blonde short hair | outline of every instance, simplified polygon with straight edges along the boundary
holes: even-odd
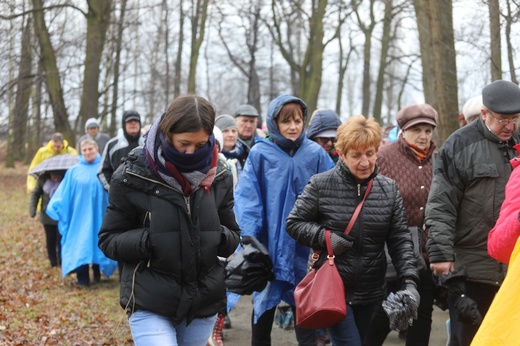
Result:
[[[336,147],[341,153],[346,154],[351,149],[364,150],[370,147],[375,147],[377,151],[380,145],[381,137],[381,127],[374,119],[367,119],[362,115],[358,115],[349,118],[346,122],[339,126],[336,137],[337,139]]]

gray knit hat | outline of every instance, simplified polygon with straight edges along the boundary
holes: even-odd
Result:
[[[215,126],[219,128],[222,132],[223,131],[229,128],[237,128],[237,123],[235,119],[231,115],[225,114],[223,114],[218,116],[215,120]]]

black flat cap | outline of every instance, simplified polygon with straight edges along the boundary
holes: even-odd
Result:
[[[504,80],[496,80],[482,89],[483,105],[495,113],[504,114],[516,114],[520,113],[520,88],[512,82]]]

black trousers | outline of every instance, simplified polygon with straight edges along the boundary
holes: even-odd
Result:
[[[454,297],[448,293],[448,301],[450,320],[450,346],[469,346],[471,343],[480,325],[472,325],[460,322],[457,318],[457,314],[454,308]],[[466,295],[475,301],[477,304],[478,309],[483,318],[488,310],[500,286],[498,286],[466,281]]]
[[[418,291],[421,297],[418,309],[418,317],[408,329],[406,343],[407,346],[427,346],[429,343],[432,322],[434,282],[433,281],[432,272],[429,268],[420,273],[420,279],[418,287]],[[390,331],[389,324],[389,319],[382,306],[380,306],[377,312],[372,319],[370,330],[364,344],[367,346],[382,346],[385,340]],[[388,284],[388,293],[397,291],[399,288],[397,283]]]
[[[61,265],[61,236],[58,230],[58,225],[49,225],[43,224],[46,238],[46,247],[48,258],[52,267],[56,266]]]
[[[254,310],[253,312],[251,321],[252,329],[252,335],[251,346],[271,346],[271,334],[276,308],[274,308],[266,311],[261,315],[256,324],[254,324]],[[317,342],[316,330],[312,329],[308,329],[300,328],[295,326],[295,332],[298,343],[299,346],[315,346]],[[294,316],[296,316],[295,307],[291,307]]]
[[[75,270],[75,271],[77,275],[77,279],[80,286],[89,286],[90,284],[90,280],[89,267],[91,267],[87,264],[79,267]],[[92,264],[92,269],[94,277],[94,281],[99,282],[101,277],[100,268],[100,266],[96,264]]]

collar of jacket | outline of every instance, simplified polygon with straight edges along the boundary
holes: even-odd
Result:
[[[359,183],[351,172],[348,168],[340,158],[337,163],[336,166],[340,175],[346,179],[348,183],[354,184],[357,185],[357,184],[366,185],[371,179],[375,178],[378,174],[378,168],[376,163],[376,165],[373,173],[366,179]]]
[[[142,145],[133,149],[123,163],[125,167],[125,171],[129,174],[166,187],[182,193],[180,190],[175,189],[169,185],[165,183],[154,174],[146,166]],[[218,181],[224,174],[228,169],[226,164],[219,159],[217,162],[217,170],[214,182]]]
[[[484,121],[480,116],[479,118],[476,122],[476,125],[485,138],[490,141],[498,144],[501,145],[501,148],[507,146],[512,148],[517,142],[518,135],[518,131],[507,141],[503,141],[494,134],[491,131],[487,126]]]

